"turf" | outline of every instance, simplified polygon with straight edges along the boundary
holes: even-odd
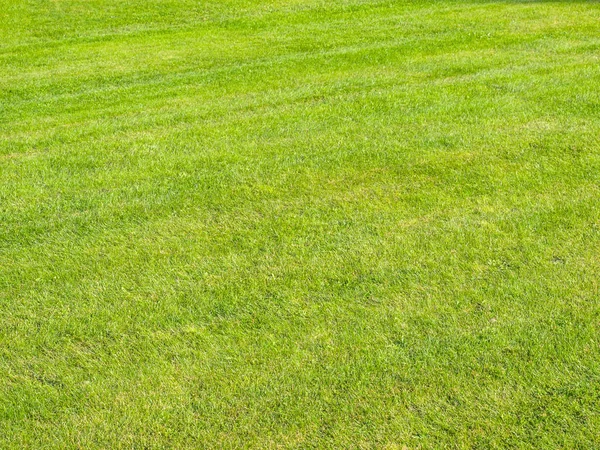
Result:
[[[600,448],[600,3],[594,1],[164,0],[0,0],[0,448]]]

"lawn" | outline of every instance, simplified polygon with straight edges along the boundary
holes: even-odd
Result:
[[[600,448],[600,5],[599,1],[183,0],[0,0],[0,448],[352,448],[413,449],[468,448]]]

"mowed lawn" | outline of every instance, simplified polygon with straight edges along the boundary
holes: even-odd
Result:
[[[600,3],[595,1],[191,0],[0,0],[0,448],[377,448],[400,449],[475,448],[600,448]]]

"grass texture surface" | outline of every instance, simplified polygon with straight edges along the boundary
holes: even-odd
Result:
[[[600,3],[595,1],[187,0],[0,0],[0,448],[348,448],[418,449],[451,448],[600,448]]]

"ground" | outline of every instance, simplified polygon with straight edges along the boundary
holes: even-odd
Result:
[[[600,3],[594,1],[190,0],[0,0],[0,448],[600,448]]]

